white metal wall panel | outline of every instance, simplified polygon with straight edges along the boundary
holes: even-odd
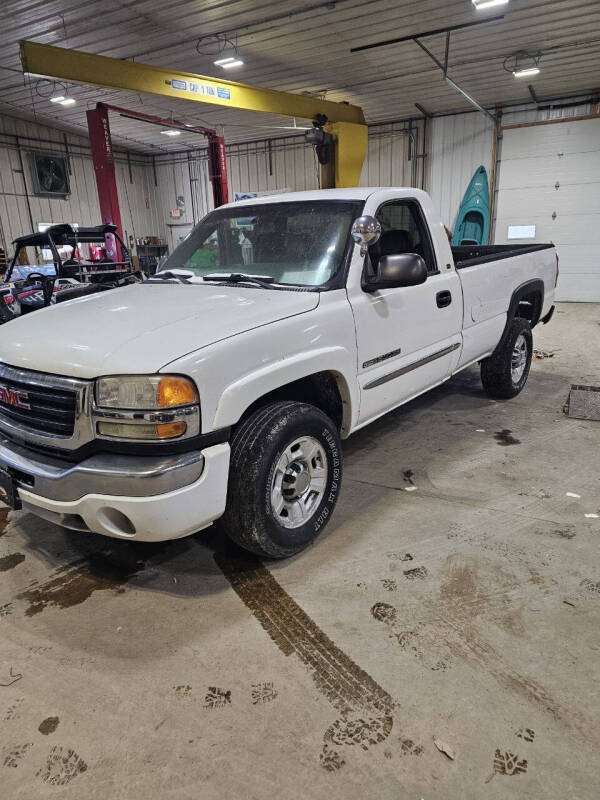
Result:
[[[589,229],[600,230],[598,215],[600,150],[597,119],[592,121],[596,132],[587,137],[587,144],[566,131],[573,123],[519,129],[523,133],[504,147],[499,175],[501,186],[497,241],[502,241],[510,218],[519,223],[527,210],[530,223],[537,225],[538,240],[554,239],[561,246],[561,292],[584,282],[586,287],[581,299],[596,296],[598,242]],[[67,134],[71,155],[71,196],[67,201],[32,197],[29,166],[25,159],[25,176],[21,173],[15,141],[1,133],[20,135],[23,157],[29,148],[64,152],[64,131],[0,115],[0,236],[6,243],[31,229],[23,180],[27,180],[33,222],[59,222],[67,220],[89,225],[100,222],[95,177],[87,138]],[[159,235],[169,244],[174,226],[195,223],[213,207],[205,150],[188,153],[156,155],[154,169],[151,157],[132,152],[131,181],[124,154],[119,154],[116,172],[123,224],[127,236]],[[482,163],[489,171],[493,136],[492,126],[481,114],[470,113],[432,119],[428,147],[428,187],[446,225],[452,226],[466,186],[476,168]],[[289,137],[228,146],[229,193],[233,192],[316,189],[320,177],[313,150],[297,135]],[[368,153],[359,185],[411,185],[413,163],[416,168],[416,184],[420,185],[420,161],[410,162],[406,124],[389,124],[370,127]],[[534,109],[505,114],[505,123],[587,113],[589,106],[541,111]],[[179,194],[185,198],[185,213],[175,221],[169,216]],[[551,216],[556,200],[560,199],[560,216],[553,222]],[[523,189],[524,168],[528,177],[529,195]],[[422,124],[412,126],[417,136],[422,137]],[[552,160],[554,151],[566,154]],[[49,140],[41,144],[27,137]],[[552,188],[558,180],[561,189]]]
[[[232,200],[235,192],[262,192],[287,189],[291,191],[298,191],[319,188],[319,175],[313,148],[306,145],[302,137],[296,136],[288,138],[236,146],[228,148],[228,171],[230,195]]]
[[[469,113],[432,119],[431,127],[428,189],[445,225],[453,229],[462,199],[475,170],[482,164],[490,176],[490,172],[494,127],[490,120],[481,113]]]
[[[12,242],[16,237],[30,232],[40,223],[74,222],[83,225],[95,225],[101,222],[95,176],[87,139],[45,126],[6,116],[0,116],[0,246],[12,253]],[[118,153],[116,167],[117,183],[124,230],[127,236],[157,234],[157,217],[152,208],[155,197],[149,190],[150,167],[139,160],[148,158],[137,153],[132,154],[132,183],[124,154]],[[34,196],[28,155],[29,151],[43,151],[66,155],[65,136],[69,152],[71,195],[65,199]],[[22,156],[23,172],[19,159],[19,148]]]
[[[315,166],[314,151],[297,136],[286,140],[266,141],[228,147],[227,152],[229,195],[232,201],[236,192],[264,192],[287,189],[291,191],[318,188],[318,173]],[[209,179],[208,164],[205,151],[195,151],[187,157],[181,154],[155,157],[155,168],[157,185],[154,187],[154,174],[151,163],[146,170],[150,184],[151,209],[155,214],[153,232],[170,242],[169,229],[176,226],[196,223],[213,208],[212,186]],[[170,211],[176,208],[176,195],[185,197],[185,210],[181,217],[175,220],[170,218]]]
[[[495,242],[508,243],[507,233],[509,225],[536,225],[536,242],[553,241],[560,256],[560,276],[556,295],[558,300],[577,301],[600,301],[600,118],[505,130],[502,145],[502,156],[499,178]]]
[[[229,191],[231,201],[237,192],[299,191],[319,188],[320,172],[313,148],[305,144],[301,136],[296,136],[230,146],[227,150]],[[204,151],[196,151],[191,155],[189,164],[182,155],[156,156],[157,185],[151,193],[153,206],[157,211],[156,232],[168,241],[169,211],[175,207],[176,186],[184,187],[178,192],[186,197],[186,212],[175,224],[184,224],[199,220],[213,208],[212,191],[208,176],[208,167]],[[402,126],[391,124],[370,129],[367,155],[360,182],[361,186],[394,186],[411,185],[411,164],[408,160],[408,137]],[[413,130],[422,134],[418,125]],[[418,181],[421,168],[416,169]]]
[[[157,158],[154,167],[150,164],[144,168],[149,187],[148,191],[150,202],[153,229],[144,231],[143,235],[152,234],[161,237],[166,243],[170,245],[170,228],[177,225],[193,223],[196,206],[192,199],[192,186],[194,182],[190,180],[190,167],[186,157],[176,162],[163,164]],[[178,208],[177,197],[184,197],[184,206],[181,210],[181,216],[177,218],[172,218],[170,212]],[[156,175],[156,185],[154,185],[154,175]]]
[[[408,130],[403,126],[385,125],[370,128],[369,132],[367,154],[363,168],[359,185],[364,187],[375,186],[406,186],[411,185],[411,166],[408,162]]]

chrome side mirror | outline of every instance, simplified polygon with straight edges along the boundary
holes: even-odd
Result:
[[[351,229],[351,235],[355,243],[361,244],[361,256],[365,255],[368,247],[376,243],[380,238],[382,231],[380,223],[372,216],[367,215],[357,218],[354,222]]]

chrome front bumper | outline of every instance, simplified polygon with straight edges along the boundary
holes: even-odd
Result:
[[[97,533],[111,537],[150,542],[163,541],[189,535],[208,526],[223,514],[226,503],[230,449],[227,443],[212,445],[199,452],[161,458],[109,455],[97,455],[75,464],[35,454],[0,437],[0,467],[12,474],[24,512],[32,513],[58,525],[85,533]]]
[[[174,456],[158,457],[97,454],[79,463],[73,463],[35,453],[0,436],[0,466],[12,473],[16,480],[18,487],[48,499],[60,501],[75,501],[91,493],[99,493],[116,496],[146,497],[167,493],[187,486],[198,480],[204,469],[204,455],[199,451]]]

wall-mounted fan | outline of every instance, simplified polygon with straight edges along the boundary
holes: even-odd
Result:
[[[34,194],[44,196],[55,196],[65,198],[70,194],[69,176],[66,157],[47,153],[31,152],[31,157]]]

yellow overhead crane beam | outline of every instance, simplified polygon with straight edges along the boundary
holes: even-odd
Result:
[[[186,72],[97,55],[23,40],[19,42],[23,71],[31,75],[85,84],[145,93],[233,108],[312,120],[319,115],[326,115],[328,122],[325,129],[335,137],[335,169],[323,168],[323,186],[350,187],[358,184],[367,149],[367,129],[362,109],[353,105],[324,100],[314,97],[252,86],[224,79],[222,80]]]

